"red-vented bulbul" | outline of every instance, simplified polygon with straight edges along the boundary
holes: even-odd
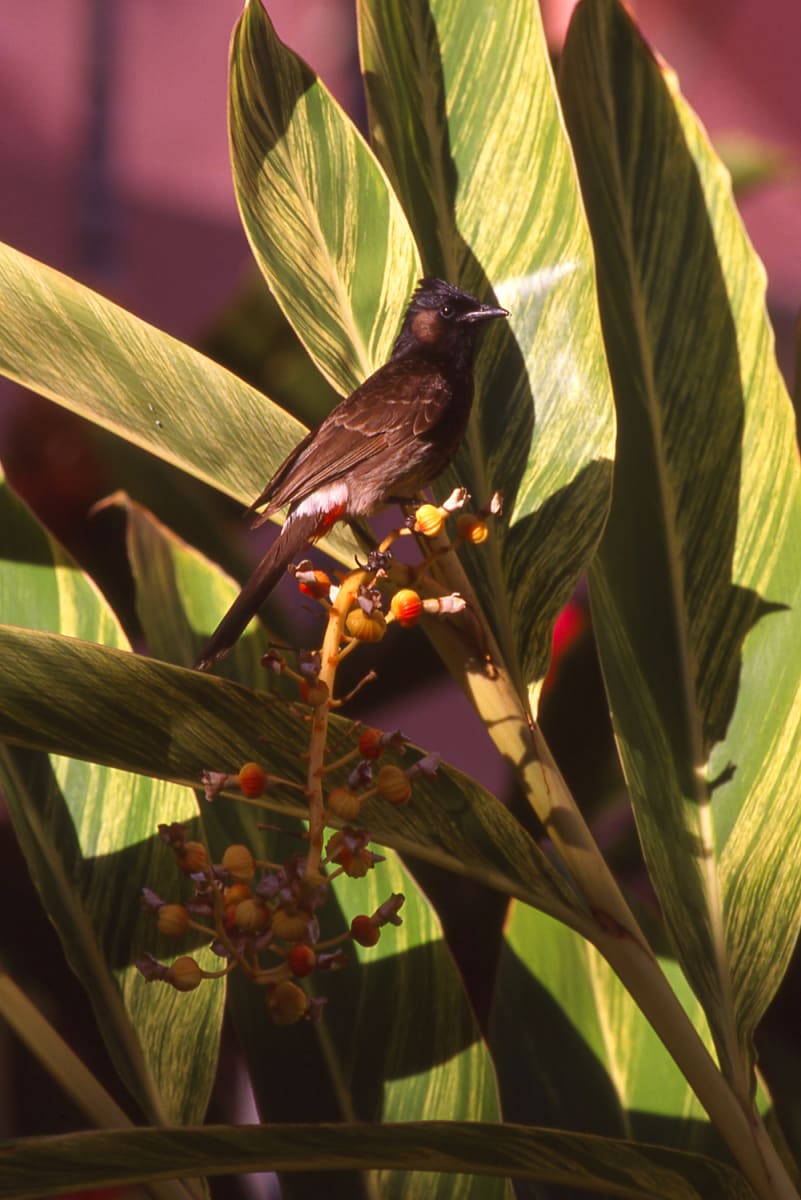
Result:
[[[437,278],[422,279],[412,298],[389,361],[337,405],[315,431],[310,432],[291,453],[247,512],[266,506],[251,524],[256,527],[283,507],[290,506],[281,533],[257,567],[203,649],[196,666],[203,670],[229,651],[286,570],[310,542],[330,529],[337,520],[364,517],[390,502],[408,500],[434,480],[453,458],[464,434],[472,404],[474,343],[479,322],[509,315],[505,309],[480,303],[475,297]]]

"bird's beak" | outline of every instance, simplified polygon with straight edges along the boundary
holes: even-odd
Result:
[[[508,310],[500,307],[495,307],[488,305],[482,305],[478,308],[467,312],[457,318],[459,322],[470,323],[487,320],[494,318],[505,317],[509,316]]]

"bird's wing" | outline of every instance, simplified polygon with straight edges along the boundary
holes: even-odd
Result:
[[[254,524],[259,523],[287,504],[300,501],[317,490],[341,479],[361,463],[394,451],[412,438],[422,436],[435,426],[447,402],[450,388],[442,375],[431,367],[430,362],[408,355],[401,359],[391,360],[337,405],[316,430],[305,437],[285,461],[249,511],[267,505]]]

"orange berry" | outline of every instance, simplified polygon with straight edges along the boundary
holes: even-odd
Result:
[[[477,545],[486,541],[489,536],[489,526],[486,520],[474,514],[464,513],[458,519],[457,526],[459,534],[463,539]]]
[[[198,963],[190,956],[182,956],[177,958],[167,972],[167,979],[178,991],[187,992],[195,989],[200,985],[202,978],[202,972]]]
[[[312,947],[304,943],[297,943],[291,947],[288,956],[288,964],[293,974],[297,977],[304,977],[311,973],[316,963],[316,955]]]
[[[445,521],[445,516],[440,508],[431,504],[423,504],[416,510],[414,531],[429,537],[434,537],[441,532]]]
[[[348,787],[337,787],[328,793],[326,804],[331,813],[347,821],[355,819],[359,814],[361,807],[361,798]]]
[[[251,762],[245,764],[240,770],[238,776],[239,787],[244,795],[251,798],[257,798],[264,794],[267,786],[267,777],[264,771],[258,764]]]
[[[380,935],[380,929],[373,924],[369,916],[363,914],[355,917],[351,923],[351,937],[360,945],[366,947],[374,946],[378,942]]]
[[[243,900],[251,898],[250,888],[245,883],[237,883],[225,888],[224,893],[224,902],[226,906],[240,904]]]
[[[158,931],[169,937],[177,937],[183,934],[188,926],[189,916],[187,909],[183,905],[175,904],[166,904],[158,909],[157,918]]]
[[[287,1025],[295,1023],[303,1017],[309,1009],[310,1001],[305,992],[296,984],[289,980],[283,980],[271,987],[268,993],[267,1000],[268,1011],[276,1025]]]
[[[383,735],[380,730],[368,728],[362,731],[359,738],[358,746],[359,752],[362,758],[373,760],[378,758],[382,755],[384,748],[381,740]]]
[[[222,860],[223,869],[238,883],[247,883],[252,879],[255,873],[255,865],[253,856],[249,849],[243,845],[233,844],[225,850]]]
[[[376,779],[376,787],[378,792],[387,802],[399,806],[403,806],[409,801],[411,794],[411,785],[405,772],[397,766],[388,765],[381,768]]]
[[[176,847],[176,859],[179,869],[185,874],[192,874],[204,870],[208,863],[208,856],[205,846],[201,843],[194,841],[189,841]]]
[[[315,570],[303,573],[306,577],[298,580],[299,590],[304,594],[314,599],[325,599],[329,597],[332,582],[329,576],[322,570]]]
[[[398,591],[393,597],[391,603],[391,612],[401,626],[408,627],[416,623],[423,611],[423,603],[418,593],[412,589],[406,588]]]
[[[365,642],[374,642],[380,640],[384,635],[386,627],[386,620],[383,613],[374,608],[369,614],[358,604],[348,614],[346,620],[346,629],[349,635]]]

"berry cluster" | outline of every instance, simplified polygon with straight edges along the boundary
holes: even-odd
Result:
[[[401,734],[360,728],[354,748],[334,761],[326,761],[328,714],[350,698],[335,699],[334,686],[338,663],[362,643],[379,640],[392,623],[407,629],[424,615],[459,613],[465,606],[459,595],[421,595],[416,586],[424,581],[432,561],[464,540],[480,545],[488,534],[487,515],[501,511],[497,496],[483,512],[458,516],[458,537],[439,546],[415,569],[390,563],[389,549],[395,538],[415,533],[428,538],[438,537],[448,516],[462,508],[468,495],[460,488],[441,506],[423,504],[404,527],[394,531],[371,556],[366,567],[349,572],[337,586],[327,574],[304,562],[292,569],[301,593],[323,605],[328,620],[320,650],[298,652],[294,667],[274,649],[261,660],[266,670],[294,677],[310,728],[305,783],[269,775],[257,762],[245,763],[236,773],[205,771],[202,780],[207,801],[234,791],[242,802],[271,810],[270,791],[286,788],[303,793],[309,810],[305,852],[280,863],[259,859],[247,845],[228,845],[219,863],[212,863],[204,842],[188,840],[183,825],[159,826],[159,835],[172,852],[178,869],[192,883],[193,893],[184,903],[169,903],[144,888],[143,907],[155,916],[160,933],[177,939],[189,930],[204,934],[224,964],[219,971],[204,971],[193,957],[184,954],[165,966],[148,954],[137,963],[147,981],[162,981],[181,991],[191,991],[206,977],[220,977],[237,968],[266,990],[267,1008],[274,1022],[283,1025],[318,1017],[325,999],[311,996],[300,981],[345,965],[344,944],[351,940],[366,948],[377,944],[383,925],[401,923],[398,913],[405,897],[392,893],[374,913],[355,916],[348,931],[321,941],[318,914],[338,874],[360,879],[383,858],[369,849],[370,833],[359,824],[364,803],[375,796],[396,807],[409,804],[415,777],[434,775],[440,762],[436,754],[425,755],[407,768],[391,762],[377,763],[388,750],[402,755],[407,747]],[[389,606],[385,611],[384,591],[394,584]],[[325,828],[333,826],[336,830],[325,840]],[[340,782],[327,786],[332,775]]]

